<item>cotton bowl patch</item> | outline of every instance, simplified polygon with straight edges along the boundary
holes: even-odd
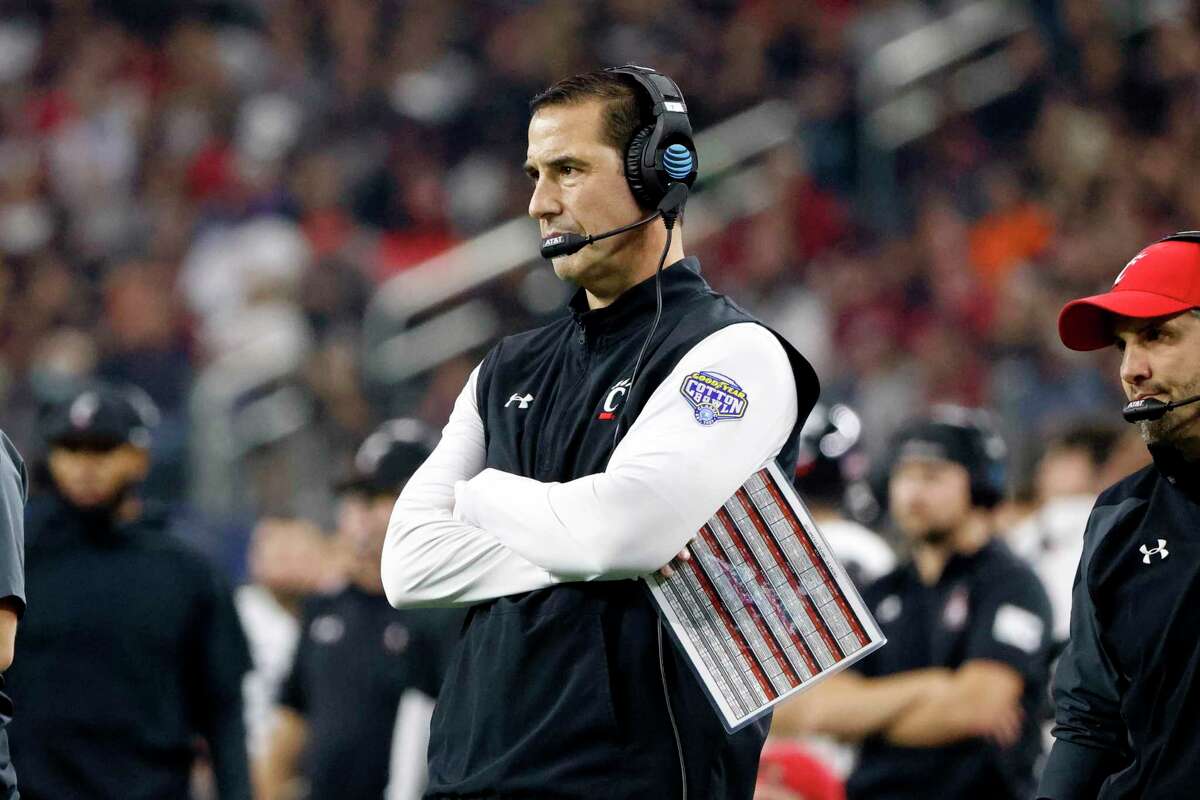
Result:
[[[719,420],[743,418],[748,406],[748,395],[735,381],[728,377],[714,372],[694,372],[686,376],[681,387],[681,393],[692,407],[695,419],[702,425],[710,425]]]

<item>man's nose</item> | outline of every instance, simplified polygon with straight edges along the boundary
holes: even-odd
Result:
[[[1135,343],[1131,343],[1126,346],[1122,356],[1120,375],[1123,382],[1131,386],[1137,386],[1152,377],[1152,371],[1146,350]]]
[[[534,189],[529,202],[528,211],[529,216],[536,220],[551,218],[561,213],[561,202],[557,189],[552,182],[540,177],[535,184]]]

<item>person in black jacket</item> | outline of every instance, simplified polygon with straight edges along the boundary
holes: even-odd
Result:
[[[135,490],[149,469],[149,433],[154,413],[148,397],[139,392],[98,385],[85,389],[54,410],[47,421],[49,492],[33,496],[27,510],[29,595],[36,599],[21,622],[21,656],[7,675],[21,708],[10,729],[14,759],[21,767],[21,794],[27,800],[185,798],[201,738],[213,764],[220,800],[243,800],[250,797],[241,688],[250,657],[228,587],[207,560],[173,537],[163,515],[141,504]]]
[[[1109,292],[1069,302],[1059,316],[1059,332],[1064,345],[1073,350],[1093,350],[1115,345],[1121,354],[1120,380],[1130,403],[1124,411],[1127,420],[1137,422],[1154,462],[1112,486],[1098,497],[1086,527],[1071,609],[1070,640],[1055,673],[1056,723],[1052,750],[1044,770],[1038,796],[1050,800],[1121,800],[1195,797],[1200,786],[1200,617],[1195,608],[1200,585],[1200,404],[1191,403],[1200,395],[1200,233],[1177,234],[1147,247],[1126,265]]]
[[[683,98],[671,79],[644,68],[629,67],[568,77],[534,99],[525,168],[533,189],[528,212],[538,223],[556,274],[579,285],[567,315],[547,326],[501,340],[471,375],[434,452],[408,483],[395,506],[381,563],[385,591],[396,606],[470,605],[464,633],[434,711],[429,750],[429,798],[677,798],[749,800],[769,717],[728,734],[685,658],[664,633],[645,583],[637,579],[669,564],[718,508],[755,472],[776,459],[787,475],[794,469],[800,428],[817,398],[817,377],[797,351],[705,283],[697,259],[684,257],[681,229],[667,233],[696,165]],[[600,235],[652,214],[662,204],[666,217],[602,239]],[[661,263],[661,314],[655,277]]]
[[[909,544],[910,559],[863,589],[863,598],[889,640],[888,646],[785,703],[775,712],[777,733],[822,733],[860,744],[859,758],[845,786],[850,800],[1026,800],[1034,787],[1034,763],[1041,750],[1037,713],[1044,708],[1052,638],[1050,603],[1036,575],[996,537],[991,510],[1003,497],[1003,441],[975,410],[940,406],[930,418],[914,422],[894,435],[886,472],[889,514]]]
[[[27,489],[27,478],[24,461],[6,434],[0,431],[0,673],[8,670],[14,661],[17,626],[26,606],[24,567],[24,507]],[[0,674],[0,800],[10,800],[18,797],[16,772],[10,757],[7,728],[12,718],[13,706],[11,699],[3,691],[6,679]]]
[[[365,800],[408,800],[419,797],[425,782],[425,756],[433,700],[437,695],[449,652],[456,642],[463,612],[451,610],[396,610],[385,599],[378,565],[391,510],[401,488],[434,447],[436,433],[415,419],[395,419],[383,424],[359,447],[352,472],[338,483],[338,541],[349,561],[348,585],[333,594],[311,596],[304,605],[298,647],[282,689],[269,753],[262,771],[261,800],[296,797]]]

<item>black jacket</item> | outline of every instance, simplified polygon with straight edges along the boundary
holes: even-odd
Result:
[[[847,781],[847,797],[853,800],[921,800],[932,796],[929,787],[936,784],[938,800],[1027,800],[1034,787],[1034,765],[1042,750],[1039,722],[1045,709],[1051,639],[1051,609],[1043,586],[1028,565],[1014,556],[1002,541],[992,540],[975,553],[952,555],[935,585],[925,585],[912,562],[907,562],[863,589],[863,601],[874,613],[889,643],[850,668],[873,679],[933,666],[957,669],[970,660],[985,660],[1004,664],[1020,676],[1024,686],[1021,702],[1024,718],[1021,736],[1011,747],[1001,748],[992,741],[976,737],[937,747],[906,747],[892,744],[879,734],[862,741],[856,766]]]
[[[1038,796],[1055,800],[1178,799],[1200,797],[1200,480],[1196,465],[1173,463],[1159,453],[1156,462],[1116,484],[1099,496],[1086,528],[1084,547],[1073,595],[1070,642],[1058,666],[1055,678],[1056,742],[1045,768]]]
[[[436,797],[571,798],[679,798],[682,794],[680,756],[682,750],[689,799],[750,799],[769,718],[728,736],[694,675],[660,627],[654,605],[642,581],[623,580],[566,584],[474,605],[435,711],[430,744],[430,795]],[[477,401],[486,436],[486,466],[543,481],[567,481],[603,471],[613,448],[613,421],[604,417],[605,401],[619,381],[628,377],[655,312],[654,283],[653,278],[629,290],[607,308],[589,311],[580,292],[572,302],[573,314],[548,326],[503,340],[486,357],[479,372]],[[627,431],[652,392],[695,344],[728,325],[754,320],[726,298],[709,290],[692,258],[663,271],[663,315],[636,385],[626,397],[621,429]],[[800,429],[819,391],[811,367],[785,342],[797,386],[798,418],[779,459],[787,472],[793,468]],[[539,398],[525,415],[502,414],[514,386]],[[672,712],[681,738],[677,746]]]
[[[19,704],[10,732],[13,756],[20,769],[22,797],[27,800],[77,798],[125,800],[187,797],[197,735],[205,738],[213,760],[221,800],[237,800],[250,796],[241,690],[242,678],[249,666],[249,653],[228,589],[208,561],[169,535],[163,518],[149,515],[130,525],[114,527],[95,516],[82,514],[52,495],[31,499],[27,516],[27,589],[31,602],[18,631],[18,657],[6,677]]]
[[[418,690],[430,698],[437,697],[448,651],[456,640],[463,612],[437,609],[396,610],[383,597],[351,585],[334,595],[315,595],[305,602],[299,641],[290,672],[281,689],[279,701],[304,717],[308,730],[300,769],[308,783],[309,797],[343,800],[382,800],[389,780],[398,780],[404,776],[388,775],[398,708],[406,691]]]

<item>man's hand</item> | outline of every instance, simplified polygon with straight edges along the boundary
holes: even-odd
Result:
[[[989,739],[1002,748],[1007,748],[1016,744],[1020,739],[1025,714],[1019,703],[1001,701],[989,709],[987,713],[981,715],[977,729],[977,735]]]
[[[671,565],[676,561],[691,561],[691,555],[686,545],[675,558],[670,562],[659,570],[658,574],[665,579],[672,577],[674,570]]]

